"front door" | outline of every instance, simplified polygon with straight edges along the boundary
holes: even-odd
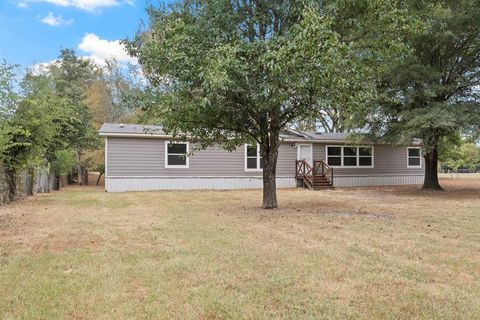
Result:
[[[297,148],[297,160],[306,160],[307,164],[308,163],[311,167],[313,163],[313,155],[312,148],[312,144],[299,144]]]

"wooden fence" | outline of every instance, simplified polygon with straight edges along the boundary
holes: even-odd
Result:
[[[53,174],[49,172],[48,168],[38,168],[33,171],[33,173],[26,170],[22,170],[17,173],[17,197],[20,198],[39,193],[46,193],[59,188],[55,184],[56,180]],[[8,185],[3,166],[0,163],[0,205],[8,202]]]

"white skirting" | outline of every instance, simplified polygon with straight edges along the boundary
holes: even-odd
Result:
[[[401,185],[407,185],[422,184],[424,181],[424,175],[381,175],[377,176],[334,176],[334,187],[350,187],[373,186]]]
[[[262,177],[107,177],[105,180],[105,188],[107,192],[145,191],[158,190],[181,190],[212,189],[222,190],[229,189],[251,189],[262,188],[263,184]],[[350,187],[373,186],[402,185],[422,184],[424,180],[424,175],[379,175],[375,176],[334,176],[334,187]],[[296,187],[296,182],[295,178],[289,177],[277,177],[277,188],[292,188]]]
[[[145,191],[158,190],[183,190],[206,189],[216,189],[220,190],[231,189],[251,189],[262,188],[263,184],[262,177],[107,177],[105,180],[105,188],[107,192]],[[292,177],[277,177],[276,182],[278,188],[292,188],[296,187],[296,180]]]

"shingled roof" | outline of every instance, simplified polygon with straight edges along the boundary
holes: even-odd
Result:
[[[135,136],[166,137],[170,137],[170,135],[166,134],[161,126],[151,125],[130,124],[126,124],[104,123],[99,131],[100,135],[105,136]],[[293,130],[284,130],[280,135],[280,139],[287,141],[313,141],[311,140],[320,141],[346,141],[348,134],[344,133],[328,133],[306,132],[301,132]]]
[[[104,123],[98,133],[103,136],[145,137],[149,137],[153,138],[158,137],[171,137],[171,135],[165,133],[165,132],[161,126],[151,125],[130,124],[126,124]],[[284,141],[299,142],[316,142],[314,141],[331,143],[340,142],[344,142],[348,140],[349,133],[334,133],[330,132],[326,133],[320,132],[302,132],[290,129],[281,132],[280,139]],[[415,139],[412,144],[418,144],[422,141]]]
[[[136,135],[143,136],[147,135],[160,136],[165,136],[166,134],[161,126],[150,125],[130,124],[122,124],[108,123],[104,123],[99,130],[100,135],[106,136],[111,135],[119,135],[123,134],[130,135]]]

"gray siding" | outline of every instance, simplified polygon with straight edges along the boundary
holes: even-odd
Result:
[[[197,151],[190,157],[189,168],[165,168],[165,139],[155,138],[133,138],[107,137],[107,177],[216,177],[249,177],[256,176],[260,177],[262,173],[258,171],[245,171],[244,146],[232,152],[228,152],[218,147]],[[407,168],[407,146],[398,147],[383,145],[374,145],[374,168],[334,168],[335,176],[396,175],[423,175],[423,158],[422,162],[422,168]],[[295,173],[295,162],[297,155],[297,150],[295,146],[289,143],[283,143],[280,148],[277,170],[278,177],[293,177]],[[325,144],[313,143],[313,160],[325,160]]]
[[[423,158],[421,159],[422,167],[420,168],[407,168],[407,146],[375,145],[374,146],[374,168],[364,168],[360,167],[356,168],[348,168],[334,167],[334,174],[339,176],[372,175],[410,175],[424,174],[424,162]],[[314,160],[326,160],[326,145],[342,145],[340,144],[325,144],[315,143],[313,147],[313,154]]]
[[[244,148],[243,146],[232,152],[228,152],[218,147],[210,148],[206,150],[199,150],[192,155],[189,160],[189,168],[165,168],[165,139],[151,138],[130,138],[108,137],[107,142],[107,177],[124,176],[124,177],[143,176],[221,176],[225,177],[230,176],[260,176],[263,174],[259,171],[245,171]],[[296,148],[288,144],[281,144],[277,166],[277,176],[293,177],[295,172]],[[189,148],[192,149],[192,143]]]

